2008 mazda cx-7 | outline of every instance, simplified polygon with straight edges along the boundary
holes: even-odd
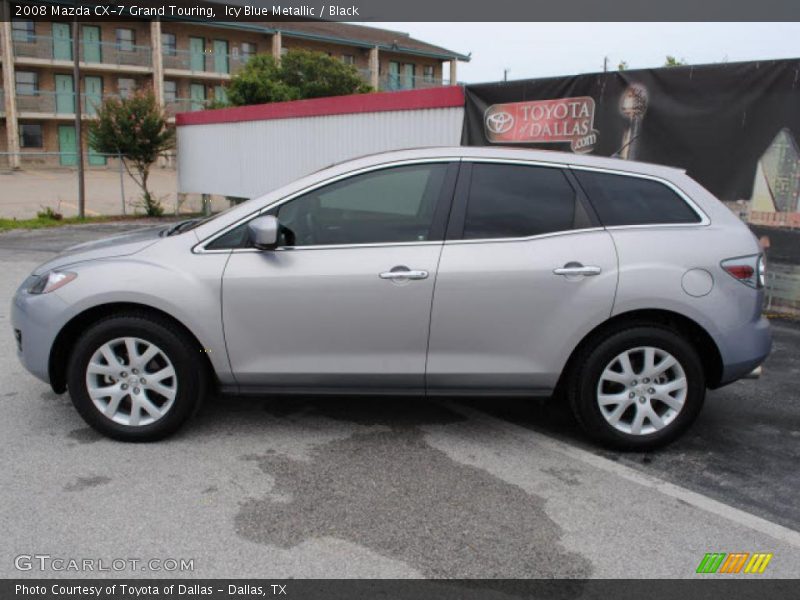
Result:
[[[156,440],[177,430],[211,388],[238,394],[305,393],[541,396],[554,394],[569,401],[581,425],[598,442],[617,447],[642,448],[668,443],[688,427],[701,409],[705,392],[756,372],[772,346],[768,324],[761,314],[765,264],[756,239],[734,214],[682,171],[661,166],[551,152],[512,149],[444,148],[392,152],[336,165],[208,219],[135,232],[76,246],[41,266],[20,286],[13,303],[12,318],[21,361],[58,393],[68,390],[79,413],[95,429],[121,440]]]

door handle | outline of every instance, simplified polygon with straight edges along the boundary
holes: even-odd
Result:
[[[412,270],[405,269],[401,270],[393,270],[379,274],[379,278],[386,280],[402,280],[406,279],[411,280],[417,280],[426,279],[429,275],[428,271],[422,270]]]
[[[585,266],[579,263],[571,262],[561,267],[553,270],[553,274],[564,276],[593,276],[601,273],[601,268],[597,266]]]

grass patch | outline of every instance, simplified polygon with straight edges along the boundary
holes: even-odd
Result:
[[[170,216],[156,219],[142,215],[118,216],[88,216],[83,218],[75,217],[65,217],[58,219],[40,212],[38,217],[29,219],[16,219],[0,218],[0,232],[18,229],[36,229],[56,227],[68,225],[137,220],[145,220],[158,222],[162,220],[166,223],[171,221],[187,219],[197,215],[181,215],[180,217]]]

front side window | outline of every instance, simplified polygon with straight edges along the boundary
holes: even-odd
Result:
[[[20,125],[20,144],[22,148],[43,148],[42,124],[24,124],[24,123]]]
[[[294,246],[416,242],[430,240],[436,205],[440,195],[447,167],[445,163],[402,166],[358,175],[323,187],[285,203],[278,208],[277,216]]]
[[[428,82],[432,82],[434,79],[434,67],[430,65],[423,66],[423,75],[424,79]]]
[[[352,55],[351,55],[346,54],[342,55],[341,60],[344,64],[350,65],[354,65],[355,63],[355,57]]]
[[[12,28],[12,40],[20,42],[31,43],[35,41],[35,22],[32,20],[12,20],[11,24]]]
[[[576,218],[577,195],[563,172],[557,168],[517,165],[475,163],[472,168],[471,180],[463,238],[468,239],[495,238],[520,238],[573,229]]]
[[[701,221],[700,216],[677,194],[663,183],[645,178],[575,169],[573,172],[588,196],[597,213],[601,223],[605,226],[696,223]]]
[[[38,76],[37,72],[15,71],[16,94],[22,96],[34,96],[38,94]]]
[[[116,29],[116,42],[118,50],[125,51],[133,51],[135,48],[135,32],[133,29],[121,28]]]
[[[356,244],[416,242],[431,240],[433,236],[435,210],[441,194],[448,165],[443,163],[395,167],[358,175],[328,185],[293,199],[269,211],[278,218],[283,229],[281,246],[345,245]],[[207,245],[208,250],[238,248],[247,246],[247,223],[235,228]]]

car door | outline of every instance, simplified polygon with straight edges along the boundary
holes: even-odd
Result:
[[[581,338],[610,315],[617,282],[617,261],[612,237],[600,226],[571,174],[559,167],[517,163],[475,162],[462,165],[446,241],[441,256],[433,304],[426,380],[429,393],[476,393],[484,391],[530,394],[548,394],[554,387],[567,357]]]
[[[432,293],[458,164],[442,161],[380,168],[338,179],[271,207],[268,212],[278,217],[283,231],[280,245],[274,252],[242,248],[233,249],[223,276],[222,312],[228,354],[237,382],[244,391],[269,389],[330,391],[365,390],[423,392]],[[245,223],[228,234],[234,246],[247,240]]]

